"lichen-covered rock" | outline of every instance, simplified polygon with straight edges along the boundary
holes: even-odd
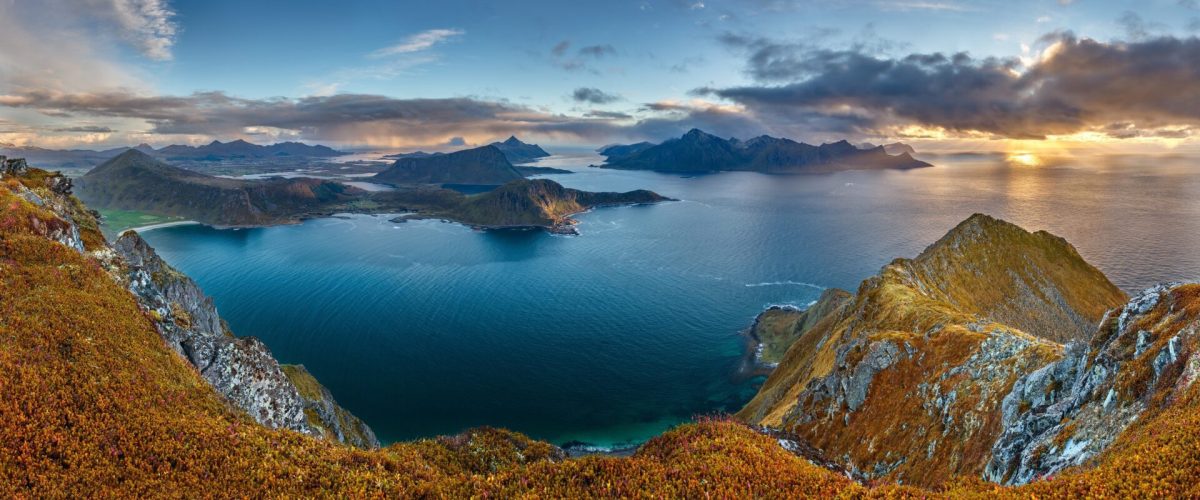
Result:
[[[1090,344],[1076,343],[1069,346],[1063,358],[1021,378],[1003,403],[1003,432],[995,444],[984,477],[989,480],[1009,484],[1021,484],[1086,462],[1108,448],[1128,426],[1153,407],[1177,396],[1194,381],[1195,367],[1200,365],[1200,355],[1196,354],[1198,320],[1196,316],[1200,286],[1174,283],[1155,286],[1144,291],[1101,323]]]

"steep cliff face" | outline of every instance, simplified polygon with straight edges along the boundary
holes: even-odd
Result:
[[[28,169],[19,176],[10,176],[15,182],[8,188],[30,205],[15,204],[8,207],[12,212],[29,211],[29,224],[45,237],[83,254],[92,255],[107,271],[112,279],[129,290],[141,309],[145,311],[166,344],[196,369],[205,380],[232,405],[244,411],[257,422],[268,427],[288,429],[331,438],[361,447],[379,447],[378,442],[368,427],[336,404],[326,391],[316,402],[330,411],[306,413],[306,407],[314,403],[300,393],[262,342],[252,337],[235,337],[218,315],[212,300],[202,292],[195,282],[166,264],[142,238],[133,232],[125,232],[110,246],[99,232],[96,217],[70,195],[70,182],[61,176],[36,169]],[[356,431],[330,433],[325,430],[344,428]]]
[[[738,415],[747,421],[791,431],[861,475],[935,486],[956,475],[980,475],[991,459],[992,445],[1003,430],[1001,405],[1015,383],[1022,377],[1064,356],[1058,340],[1087,338],[1087,325],[1098,323],[1106,310],[1123,304],[1125,296],[1063,240],[1046,233],[1032,233],[989,217],[975,214],[914,259],[898,259],[861,284],[854,298],[815,321],[800,333],[756,397]]]
[[[211,298],[205,295],[194,281],[166,264],[136,232],[126,231],[113,243],[113,248],[124,264],[118,268],[139,303],[150,315],[167,345],[186,359],[215,389],[235,406],[245,411],[259,423],[271,428],[285,428],[333,439],[360,447],[378,447],[379,443],[366,425],[337,405],[330,394],[302,369],[303,377],[289,377],[264,344],[254,337],[235,337],[219,316]],[[298,387],[297,378],[306,387],[320,388],[304,394]]]

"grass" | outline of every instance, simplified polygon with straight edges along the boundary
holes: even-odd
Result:
[[[106,236],[111,238],[128,229],[132,229],[169,222],[182,221],[184,217],[161,215],[153,213],[133,210],[99,210],[102,217],[101,227]]]

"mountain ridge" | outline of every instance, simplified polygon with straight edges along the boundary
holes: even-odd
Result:
[[[735,138],[723,139],[694,128],[681,137],[655,145],[645,143],[623,146],[608,146],[599,152],[609,160],[601,168],[682,172],[749,171],[767,173],[787,173],[820,172],[856,169],[906,169],[927,167],[931,164],[915,159],[906,151],[894,156],[887,153],[882,146],[865,151],[855,147],[845,140],[816,146],[764,135],[742,141]]]
[[[503,151],[494,145],[490,145],[450,153],[424,156],[408,156],[398,159],[387,169],[372,177],[375,181],[394,184],[445,184],[498,185],[525,177],[511,164]]]

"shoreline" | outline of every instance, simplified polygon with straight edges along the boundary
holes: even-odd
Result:
[[[128,231],[132,231],[140,233],[153,230],[179,226],[192,225],[203,225],[200,222],[191,220],[183,220],[179,221],[174,221],[151,224],[143,226],[132,227],[124,229],[118,234]]]

